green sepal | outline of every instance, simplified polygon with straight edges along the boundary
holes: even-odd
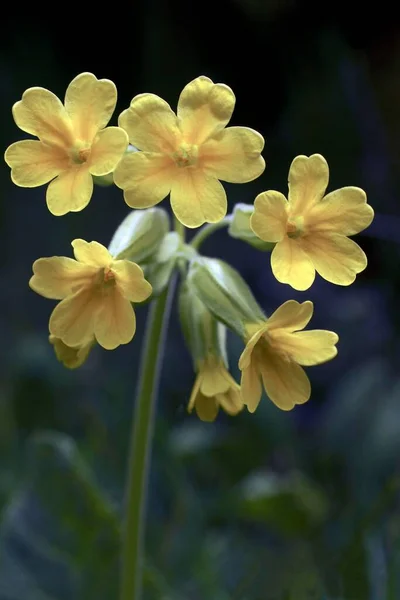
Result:
[[[229,235],[234,238],[238,239],[247,243],[259,250],[264,251],[271,251],[274,247],[276,243],[265,242],[258,237],[251,228],[250,223],[250,218],[254,211],[254,206],[249,204],[239,203],[235,205],[228,231]]]
[[[156,252],[152,257],[151,263],[147,266],[145,266],[145,274],[146,278],[151,284],[153,288],[153,295],[157,296],[164,290],[168,283],[180,254],[181,244],[181,240],[177,232],[168,232],[163,238],[160,243]]]

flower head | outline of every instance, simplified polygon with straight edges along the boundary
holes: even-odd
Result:
[[[199,362],[198,372],[188,405],[188,412],[191,413],[194,407],[199,418],[203,421],[212,422],[217,416],[220,406],[228,414],[233,416],[239,413],[243,407],[243,402],[240,395],[240,388],[227,370],[222,359],[210,355],[204,360]]]
[[[264,322],[249,324],[247,328],[247,344],[239,360],[239,367],[242,372],[241,383],[242,397],[250,412],[254,412],[259,404],[262,392],[261,379],[267,394],[274,404],[283,410],[291,410],[295,405],[304,403],[309,399],[311,392],[310,381],[301,366],[310,366],[320,364],[334,358],[337,353],[336,345],[338,338],[336,333],[324,330],[301,331],[310,321],[313,311],[313,303],[309,301],[301,303],[290,299],[282,305]]]
[[[180,96],[176,116],[167,102],[153,94],[141,94],[133,98],[129,108],[120,115],[119,125],[128,132],[130,142],[142,151],[128,154],[123,158],[114,174],[115,184],[123,189],[126,203],[133,208],[146,208],[155,205],[171,193],[171,206],[177,218],[186,226],[192,228],[200,226],[205,222],[217,222],[225,216],[227,209],[227,201],[225,191],[219,180],[235,183],[243,183],[253,180],[263,172],[265,164],[260,154],[265,144],[262,136],[251,129],[243,127],[233,127],[225,128],[232,115],[236,98],[229,86],[213,83],[208,77],[200,76],[185,86]]]
[[[142,269],[136,264],[128,260],[115,260],[104,246],[94,241],[89,243],[78,238],[72,242],[76,261],[66,257],[39,258],[33,265],[34,274],[28,283],[32,289],[46,298],[61,300],[52,313],[49,324],[50,334],[68,346],[73,348],[86,346],[96,340],[104,348],[113,349],[132,340],[136,327],[135,315],[131,302],[142,302],[150,296],[152,290],[150,285],[144,278]]]
[[[299,156],[294,159],[289,170],[289,191],[288,200],[278,191],[268,191],[256,196],[254,213],[251,218],[251,228],[264,242],[276,242],[271,258],[272,270],[277,280],[290,285],[297,290],[306,290],[312,285],[316,271],[329,282],[346,286],[354,282],[356,275],[367,267],[367,258],[362,249],[347,236],[356,234],[368,227],[373,219],[374,211],[366,202],[366,194],[362,189],[355,187],[345,187],[330,193],[324,197],[329,178],[329,170],[326,160],[320,155],[316,154],[309,157]]]
[[[128,144],[127,133],[118,127],[105,128],[111,117],[116,104],[117,92],[115,85],[107,79],[98,80],[92,73],[82,73],[75,78],[67,88],[64,105],[53,93],[46,89],[38,87],[30,88],[24,92],[22,99],[13,106],[14,120],[20,129],[39,138],[39,140],[24,140],[13,144],[6,150],[5,160],[12,169],[11,177],[15,184],[22,187],[36,187],[50,182],[46,195],[47,205],[51,213],[58,216],[82,210],[90,201],[93,189],[93,176],[103,176],[113,171],[121,158]]]

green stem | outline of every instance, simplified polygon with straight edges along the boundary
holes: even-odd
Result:
[[[147,320],[143,351],[139,371],[139,379],[134,408],[131,437],[126,488],[126,518],[123,530],[124,534],[122,553],[120,600],[140,600],[142,593],[143,565],[143,538],[145,519],[145,509],[151,453],[151,444],[153,435],[155,406],[164,351],[165,339],[174,293],[176,278],[174,274],[168,286],[150,306]]]
[[[192,239],[190,245],[197,250],[198,250],[204,241],[213,233],[219,229],[226,227],[230,225],[232,218],[230,214],[220,221],[216,223],[209,224],[201,228],[198,232]]]

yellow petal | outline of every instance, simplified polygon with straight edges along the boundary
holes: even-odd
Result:
[[[90,352],[94,344],[94,340],[84,346],[72,347],[67,346],[62,340],[50,334],[49,338],[49,342],[53,345],[57,360],[61,362],[66,368],[73,369],[80,367],[87,359]]]
[[[114,349],[120,345],[129,343],[134,336],[136,329],[136,320],[134,311],[130,302],[120,294],[115,287],[110,294],[103,296],[101,304],[95,318],[94,327],[95,336],[99,344],[106,349],[110,350]]]
[[[258,177],[265,170],[265,161],[260,155],[264,145],[264,139],[260,134],[250,128],[240,127],[230,127],[219,132],[207,140],[200,148],[199,157],[202,167],[208,174],[212,175],[221,180],[233,183],[243,183],[251,181]]]
[[[274,275],[279,282],[288,284],[297,290],[303,291],[309,288],[312,284],[315,278],[315,269],[313,263],[300,245],[299,240],[285,237],[282,241],[278,242],[274,248],[271,255],[271,266]]]
[[[60,100],[51,92],[43,88],[37,87],[33,87],[25,91],[20,102],[15,103],[12,110],[14,119],[19,128],[28,133],[39,137],[41,141],[56,146],[67,149],[72,146],[75,138],[70,120]]]
[[[200,388],[202,378],[202,374],[203,373],[199,372],[195,380],[194,386],[193,386],[187,409],[189,413],[191,413],[195,405],[196,401]]]
[[[337,355],[337,349],[335,346],[339,339],[336,333],[324,330],[313,330],[309,331],[302,331],[294,333],[290,333],[286,331],[275,331],[270,334],[277,347],[286,354],[294,361],[303,366],[310,366],[320,364],[332,359]]]
[[[304,215],[316,202],[320,201],[324,194],[329,181],[329,169],[326,161],[320,154],[315,154],[309,157],[301,155],[296,157],[291,164],[289,172],[289,201],[293,215]]]
[[[217,404],[219,404],[227,414],[233,416],[239,413],[243,408],[243,401],[241,397],[240,390],[238,385],[238,389],[234,389],[230,388],[225,394],[218,394],[216,397]]]
[[[227,200],[225,191],[221,183],[213,177],[208,176],[204,174],[199,170],[188,167],[179,169],[179,178],[173,182],[171,193],[171,204],[173,212],[179,221],[188,228],[195,228],[201,226],[206,222],[213,223],[220,221],[226,214],[227,210]]]
[[[313,314],[313,304],[311,301],[307,301],[300,303],[294,300],[288,300],[277,309],[268,319],[267,323],[269,332],[275,329],[284,329],[290,332],[301,330],[308,324]]]
[[[116,87],[112,81],[105,79],[98,80],[92,73],[81,73],[71,81],[67,89],[65,97],[65,108],[71,120],[76,137],[82,141],[91,143],[98,131],[106,126],[110,119],[114,111],[117,99],[117,92]]]
[[[212,134],[225,127],[232,115],[235,104],[235,97],[233,91],[227,86],[223,84],[215,84],[208,77],[200,76],[187,84],[181,93],[178,103],[178,110],[177,112],[180,123],[180,128],[183,134],[185,141],[190,144],[200,145]]]
[[[19,186],[29,188],[39,186],[47,183],[69,167],[69,159],[66,153],[62,149],[33,140],[25,140],[15,143],[8,147],[5,153],[5,162],[12,168],[11,177],[13,183]]]
[[[171,154],[176,150],[178,143],[181,138],[181,134],[178,127],[177,118],[168,103],[156,95],[147,93],[140,94],[133,98],[129,108],[121,113],[118,123],[128,134],[131,144],[143,151],[166,153]]]
[[[209,397],[224,393],[230,388],[231,384],[225,367],[213,360],[209,361],[206,360],[201,368],[202,378],[201,380],[200,391],[202,395]]]
[[[354,282],[356,275],[365,269],[367,265],[367,257],[361,248],[352,240],[346,237],[335,234],[314,234],[302,239],[302,245],[305,251],[312,261],[316,270],[323,278],[332,283],[339,285],[347,286]]]
[[[33,264],[33,275],[29,282],[30,287],[39,294],[47,298],[54,299],[62,299],[85,286],[90,285],[92,279],[96,272],[95,268],[85,265],[83,265],[70,258],[64,257],[52,257],[37,259]]]
[[[76,239],[71,242],[76,260],[82,263],[99,268],[109,267],[114,260],[108,250],[101,244],[95,241],[87,242],[82,239]]]
[[[195,404],[195,408],[197,415],[202,421],[207,422],[212,422],[216,419],[218,412],[219,408],[216,401],[214,397],[207,397],[199,393],[196,398]]]
[[[371,206],[367,204],[366,195],[362,189],[355,187],[344,187],[329,194],[319,202],[313,206],[307,216],[307,229],[313,233],[323,233],[325,232],[336,233],[347,236],[356,234],[368,227],[371,223],[374,216],[374,212]]]
[[[101,176],[105,175],[113,171],[122,157],[128,145],[128,137],[125,131],[118,127],[110,127],[100,131],[97,135],[91,148],[90,158],[88,162],[89,171],[92,175]]]
[[[99,302],[100,297],[94,294],[91,288],[85,287],[74,294],[67,297],[58,304],[53,311],[49,323],[49,329],[51,334],[60,339],[68,346],[82,346],[91,342],[94,335],[94,320],[100,305]]]
[[[119,187],[124,190],[124,198],[127,204],[133,208],[148,208],[153,206],[163,200],[170,193],[172,182],[175,176],[176,168],[171,158],[162,154],[139,152],[133,152],[124,156],[116,168],[113,175],[115,184]]]
[[[132,302],[142,302],[150,296],[152,292],[152,287],[148,281],[144,277],[143,271],[140,266],[126,259],[113,261],[111,268],[115,274],[118,287],[123,296]]]
[[[254,212],[250,219],[250,225],[255,234],[262,240],[270,242],[279,242],[285,237],[287,228],[288,214],[288,202],[283,194],[277,191],[272,190],[259,194],[256,198],[254,204]]]
[[[285,411],[293,409],[296,404],[303,404],[310,398],[311,392],[311,388],[309,380],[305,372],[299,365],[292,361],[287,361],[271,351],[264,351],[263,356],[263,360],[259,362],[259,367],[261,372],[264,388],[269,398],[276,406]]]
[[[248,368],[251,362],[252,358],[252,353],[256,344],[267,329],[267,324],[265,321],[264,323],[252,324],[246,324],[246,330],[251,336],[247,343],[245,348],[240,356],[238,365],[240,370]]]
[[[81,166],[75,166],[62,173],[54,180],[49,185],[46,196],[47,205],[51,213],[56,216],[62,216],[69,212],[78,212],[85,208],[90,201],[93,190],[93,181],[86,164]]]
[[[241,382],[241,394],[243,402],[246,405],[249,412],[254,413],[261,399],[262,389],[260,377],[255,367],[252,365],[242,371]]]

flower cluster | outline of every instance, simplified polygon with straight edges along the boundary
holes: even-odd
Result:
[[[13,107],[13,118],[20,129],[38,139],[26,139],[12,144],[4,153],[14,184],[25,188],[47,185],[46,199],[49,210],[55,217],[83,210],[92,198],[94,182],[115,183],[132,211],[118,228],[108,248],[97,242],[77,239],[72,242],[75,259],[57,256],[35,260],[29,287],[42,296],[59,302],[49,318],[49,338],[58,359],[71,369],[83,364],[96,343],[109,351],[132,340],[137,323],[132,303],[140,303],[163,292],[176,268],[181,274],[179,301],[181,322],[197,375],[187,408],[205,421],[214,421],[220,408],[234,416],[246,406],[251,413],[256,410],[264,388],[271,401],[284,411],[309,400],[311,384],[303,368],[330,360],[337,354],[338,335],[328,330],[303,330],[312,317],[313,303],[288,300],[267,318],[239,273],[222,261],[199,256],[200,243],[216,224],[228,224],[230,236],[251,244],[260,251],[271,251],[271,267],[276,280],[304,292],[313,284],[316,272],[327,281],[344,287],[351,284],[368,263],[363,250],[350,238],[370,225],[374,214],[362,189],[348,186],[325,195],[329,180],[328,164],[321,155],[297,156],[290,165],[288,198],[278,191],[268,190],[257,195],[253,205],[239,204],[227,218],[227,195],[221,182],[246,183],[258,178],[265,170],[263,136],[249,127],[227,126],[234,112],[235,96],[230,88],[201,75],[186,85],[181,93],[175,113],[164,99],[149,93],[136,95],[118,119],[118,126],[107,126],[117,103],[117,89],[111,81],[83,72],[68,85],[63,104],[52,92],[39,87],[29,88]],[[238,366],[241,373],[240,386],[228,371],[225,334],[228,327],[246,342]],[[180,226],[170,231],[168,214],[161,208],[153,208],[169,195],[175,221],[190,229],[205,225],[188,245]]]

